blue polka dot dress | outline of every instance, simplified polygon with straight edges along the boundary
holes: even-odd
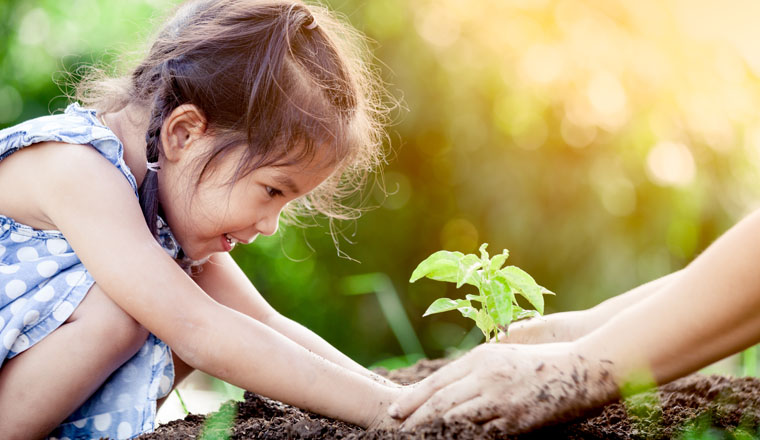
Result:
[[[20,354],[50,334],[69,318],[95,282],[60,231],[37,230],[0,215],[0,369],[4,361]],[[171,353],[167,345],[151,334],[138,353],[112,374],[96,393],[50,434],[53,439],[86,439],[108,437],[115,439],[125,439],[153,430],[156,411],[156,400],[166,395],[171,389],[174,375]],[[26,146],[45,141],[54,141],[92,146],[122,172],[137,194],[136,181],[123,159],[123,146],[114,133],[98,121],[94,112],[72,103],[63,114],[37,118],[0,131],[0,160]],[[180,250],[167,226],[159,219],[160,241],[169,254],[175,258]]]

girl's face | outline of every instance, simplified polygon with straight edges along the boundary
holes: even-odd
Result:
[[[318,154],[311,163],[261,167],[229,185],[243,152],[242,148],[217,160],[198,184],[195,170],[204,153],[211,147],[213,140],[212,136],[206,136],[194,142],[183,156],[173,161],[162,161],[159,176],[159,195],[165,217],[175,237],[188,257],[194,260],[202,260],[217,252],[228,252],[238,243],[250,244],[259,234],[270,235],[276,233],[280,213],[289,202],[311,191],[334,172],[334,166],[313,165],[328,163]]]

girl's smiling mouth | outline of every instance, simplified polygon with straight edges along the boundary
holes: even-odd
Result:
[[[227,233],[226,233],[222,235],[222,242],[224,250],[224,252],[228,252],[232,250],[238,241]]]

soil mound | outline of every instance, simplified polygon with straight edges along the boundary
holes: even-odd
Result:
[[[218,412],[207,417],[194,415],[161,426],[153,433],[140,436],[141,440],[167,440],[197,438],[216,439],[334,439],[359,440],[456,439],[537,439],[556,438],[579,439],[745,439],[758,438],[760,423],[760,380],[753,378],[733,378],[722,376],[691,375],[660,387],[654,392],[640,394],[623,401],[614,402],[580,419],[547,427],[519,436],[507,436],[496,431],[485,432],[481,426],[469,422],[443,423],[440,419],[411,433],[388,431],[366,431],[353,425],[316,415],[252,393],[246,393],[244,402],[228,402]],[[445,364],[446,360],[424,360],[411,367],[382,374],[399,383],[411,383],[422,379]]]

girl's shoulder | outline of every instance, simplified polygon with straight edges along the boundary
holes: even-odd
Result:
[[[135,196],[137,187],[134,177],[123,159],[123,146],[114,133],[98,121],[94,111],[84,109],[73,103],[64,113],[32,119],[0,131],[0,188],[13,188],[9,191],[0,191],[0,215],[32,228],[40,230],[57,230],[57,226],[46,214],[45,200],[50,196],[59,197],[75,197],[70,193],[64,193],[65,182],[81,181],[84,176],[100,175],[98,169],[112,174],[117,178],[108,180],[118,185],[128,182]],[[91,178],[85,185],[93,184],[104,185],[104,180],[93,182]]]
[[[137,185],[134,176],[124,160],[124,148],[121,142],[114,133],[99,121],[94,110],[84,109],[75,103],[68,106],[64,113],[40,117],[23,122],[15,126],[0,130],[0,161],[25,147],[46,142],[82,145],[89,145],[93,147],[122,173],[136,193]]]

